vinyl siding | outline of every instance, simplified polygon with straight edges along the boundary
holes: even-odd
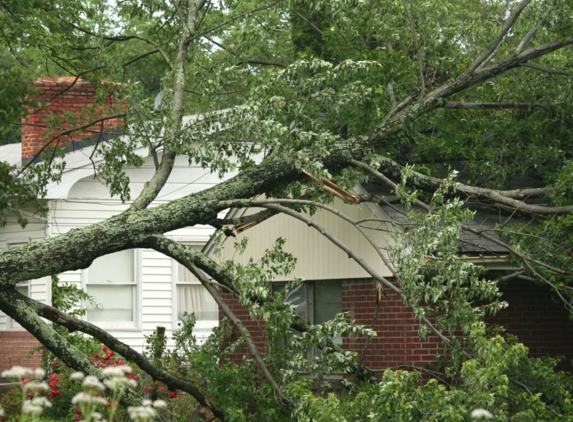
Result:
[[[140,309],[136,328],[110,329],[110,333],[116,336],[122,341],[140,351],[145,347],[145,336],[151,335],[157,326],[165,326],[169,346],[173,346],[171,337],[177,322],[175,317],[173,283],[173,264],[171,259],[153,250],[144,249],[140,251],[141,263],[138,276],[140,285],[139,302]],[[75,183],[70,190],[67,199],[50,201],[49,226],[50,237],[66,233],[71,229],[85,227],[116,215],[125,210],[129,204],[123,204],[117,199],[110,198],[107,188],[101,181],[91,175]],[[220,182],[219,178],[208,169],[189,165],[186,159],[179,156],[168,182],[152,206],[161,204],[173,199],[209,188]],[[213,233],[213,227],[199,225],[172,231],[166,235],[176,240],[192,243],[205,243]],[[152,177],[154,169],[151,159],[140,168],[127,169],[126,172],[131,182],[131,196],[135,197],[141,190],[144,182]],[[60,274],[60,281],[82,286],[82,270]],[[201,330],[197,337],[203,337],[207,334]]]
[[[233,259],[239,263],[246,264],[251,257],[256,260],[260,259],[268,248],[272,247],[277,238],[282,237],[286,239],[285,250],[297,257],[297,264],[293,274],[278,277],[277,280],[289,280],[295,277],[301,277],[307,280],[350,279],[370,277],[371,276],[344,252],[317,231],[306,224],[289,216],[281,214],[273,217],[253,227],[233,238],[228,238],[222,246],[221,256],[223,260]],[[383,276],[391,276],[391,272],[372,245],[358,232],[354,226],[325,210],[319,209],[311,218],[326,229],[326,231],[338,239]],[[360,221],[371,218],[378,217],[371,208],[364,204],[348,205],[336,198],[332,206],[354,221]],[[386,256],[390,236],[387,232],[394,230],[377,222],[376,226],[370,225],[371,229],[366,231],[380,251]],[[246,252],[241,255],[235,253],[234,244],[245,237],[249,238]]]
[[[29,222],[24,229],[21,227],[15,218],[9,218],[5,227],[0,228],[0,250],[8,249],[10,244],[23,243],[27,243],[40,240],[46,237],[46,223],[41,217],[27,216]],[[39,279],[30,281],[30,296],[34,299],[44,303],[50,303],[51,299],[49,289],[49,278],[45,277]],[[0,311],[0,331],[15,329],[20,329],[18,325],[14,323],[10,323],[10,319]]]

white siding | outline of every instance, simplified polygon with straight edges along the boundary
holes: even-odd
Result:
[[[168,345],[172,346],[172,333],[177,323],[174,313],[174,303],[172,265],[171,259],[153,250],[141,250],[141,267],[139,272],[140,290],[139,298],[140,310],[136,328],[108,331],[127,344],[141,351],[145,345],[144,335],[150,335],[157,326],[165,326]],[[104,183],[90,175],[76,182],[71,188],[67,199],[50,201],[49,226],[49,236],[56,236],[63,234],[74,228],[81,228],[119,214],[127,208],[129,204],[122,204],[118,198],[110,198],[107,188]],[[152,206],[212,187],[220,182],[218,176],[198,166],[190,166],[186,159],[179,156],[168,182]],[[196,243],[205,243],[213,233],[213,227],[199,225],[173,231],[166,234],[175,240]],[[154,169],[151,159],[147,159],[146,163],[140,168],[128,168],[126,172],[131,182],[131,195],[133,199],[141,190],[144,183],[152,177]],[[60,281],[82,286],[82,270],[60,274]],[[206,333],[197,333],[202,337]]]
[[[9,218],[5,227],[0,228],[0,250],[4,250],[8,248],[10,244],[24,243],[28,243],[40,240],[46,237],[46,222],[42,217],[31,215],[26,217],[29,222],[24,229],[18,223],[15,218]],[[30,281],[30,296],[34,299],[44,303],[50,303],[51,297],[49,289],[49,278],[45,277],[39,279]],[[0,331],[13,328],[13,324],[10,324],[9,319],[6,315],[0,312]]]
[[[245,264],[251,257],[256,260],[260,259],[266,250],[272,247],[277,238],[282,237],[286,239],[285,249],[297,258],[296,268],[291,275],[277,278],[277,280],[289,280],[295,277],[301,277],[307,280],[348,279],[370,277],[361,267],[344,252],[317,231],[306,224],[292,217],[281,214],[273,217],[241,233],[235,238],[228,238],[222,246],[221,256],[223,260],[233,259],[237,262]],[[380,257],[374,247],[358,232],[354,226],[325,210],[319,209],[311,218],[353,251],[383,276],[391,276],[391,272]],[[366,204],[348,205],[337,199],[331,205],[354,221],[358,221],[378,217]],[[386,255],[389,238],[388,232],[391,228],[379,223],[369,225],[377,230],[366,231],[380,250]],[[233,244],[245,237],[249,239],[247,250],[243,255],[236,254]]]

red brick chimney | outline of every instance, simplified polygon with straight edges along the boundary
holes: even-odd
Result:
[[[32,99],[40,103],[39,108],[28,108],[29,115],[22,120],[21,134],[22,142],[22,159],[23,165],[36,159],[46,143],[63,147],[70,150],[78,149],[110,137],[116,135],[123,124],[122,119],[115,119],[107,120],[77,131],[60,135],[63,131],[86,124],[96,119],[118,113],[113,110],[119,100],[119,92],[118,85],[114,85],[110,93],[106,94],[104,104],[93,107],[96,100],[96,93],[91,83],[74,77],[63,77],[57,78],[41,77],[31,85],[40,91]]]

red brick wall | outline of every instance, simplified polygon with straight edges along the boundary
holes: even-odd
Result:
[[[494,318],[490,318],[487,322],[505,325],[507,332],[518,336],[534,356],[553,355],[565,355],[568,363],[573,357],[573,324],[568,318],[568,313],[547,289],[523,282],[511,282],[500,286],[505,298],[511,305]],[[364,364],[375,371],[404,365],[420,367],[433,362],[441,343],[434,335],[425,340],[419,339],[417,332],[419,324],[414,320],[412,312],[403,304],[397,295],[385,289],[386,296],[381,300],[379,316],[374,326],[377,336],[373,338],[366,353]],[[343,311],[348,312],[351,320],[370,327],[375,312],[377,291],[373,280],[347,280],[342,283],[342,303]],[[259,321],[251,321],[247,313],[228,292],[223,297],[254,337],[260,350],[264,350],[264,325]],[[344,338],[343,348],[362,354],[365,338]],[[250,354],[244,347],[238,352],[237,357]],[[235,331],[235,339],[240,335]]]
[[[107,94],[105,101],[105,106],[99,106],[95,112],[88,111],[94,105],[95,93],[92,83],[71,77],[63,77],[61,78],[40,78],[32,84],[34,88],[38,88],[41,92],[32,98],[40,103],[40,107],[36,109],[29,109],[29,115],[22,122],[22,157],[24,162],[31,160],[40,152],[44,144],[63,130],[89,123],[95,118],[99,118],[114,113],[110,112],[117,99],[117,92],[114,96]],[[115,118],[77,132],[67,134],[58,139],[54,140],[54,144],[65,145],[95,136],[104,131],[109,131],[122,125],[122,122]],[[46,134],[46,128],[53,118],[57,118],[57,125],[59,129]],[[74,118],[69,117],[72,113]]]
[[[5,370],[17,365],[26,367],[35,368],[40,366],[43,353],[39,352],[31,356],[28,352],[39,346],[39,342],[27,331],[0,331],[0,373]]]
[[[238,300],[230,293],[222,293],[221,295],[225,301],[230,307],[231,309],[249,331],[257,347],[260,351],[264,351],[265,341],[265,324],[259,320],[251,320],[248,311],[238,303]],[[245,345],[236,352],[235,357],[240,360],[242,356],[250,356],[250,353]],[[233,335],[231,341],[233,341],[240,338],[240,334],[237,329],[233,326]],[[220,320],[224,318],[224,313],[220,309],[219,314]]]
[[[399,296],[385,288],[385,294],[380,303],[379,315],[373,328],[377,332],[377,336],[372,338],[365,355],[364,364],[371,369],[376,370],[404,365],[421,366],[434,361],[437,349],[442,343],[435,337],[431,336],[426,340],[421,340],[417,334],[419,325],[415,321],[412,313],[408,307],[404,306]],[[375,313],[377,291],[373,280],[353,280],[343,282],[342,287],[343,312],[349,312],[351,320],[371,328],[372,321]],[[344,349],[355,351],[361,356],[366,338],[344,338]]]
[[[528,282],[519,280],[512,280],[501,285],[500,289],[503,295],[503,299],[509,303],[509,307],[502,311],[494,318],[490,318],[488,322],[494,323],[504,326],[507,332],[516,335],[522,343],[529,347],[531,355],[536,356],[565,356],[562,367],[571,368],[571,359],[573,359],[573,323],[569,318],[569,313],[565,308],[562,302],[551,289]]]
[[[408,308],[404,306],[396,295],[386,292],[386,296],[382,301],[379,316],[374,328],[378,334],[371,342],[365,356],[364,364],[373,369],[383,369],[394,366],[407,365],[421,366],[434,360],[439,342],[436,338],[431,337],[427,340],[420,340],[417,335],[418,324],[416,325],[411,312]],[[342,282],[342,306],[344,312],[349,312],[351,320],[370,327],[372,322],[375,309],[377,292],[374,282],[370,280],[353,280]],[[223,297],[250,332],[259,350],[264,351],[264,343],[265,329],[264,324],[259,321],[252,321],[249,317],[248,313],[230,293],[224,293]],[[362,338],[345,338],[343,345],[345,349],[362,353],[366,339]],[[250,353],[244,346],[236,353],[237,358]],[[238,338],[239,334],[235,329],[233,338]]]

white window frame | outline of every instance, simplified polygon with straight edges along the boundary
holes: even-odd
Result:
[[[89,267],[81,271],[81,280],[83,290],[89,294],[89,286],[133,286],[133,321],[90,321],[86,311],[85,320],[101,328],[110,330],[125,331],[137,331],[141,329],[142,313],[142,303],[141,272],[142,265],[141,256],[141,251],[138,249],[133,249],[133,276],[134,280],[131,282],[89,282]],[[85,300],[82,306],[86,310],[88,305]],[[104,258],[106,255],[102,255]]]
[[[15,331],[21,331],[26,330],[22,326],[13,319],[10,316],[6,315],[7,319],[7,326],[8,330]],[[8,250],[19,247],[29,244],[28,241],[23,240],[21,241],[13,241],[7,243],[7,248]],[[18,283],[15,287],[27,287],[27,292],[26,296],[31,298],[31,281],[29,280],[27,281]]]
[[[179,317],[178,285],[201,285],[201,281],[197,280],[189,282],[179,282],[178,277],[180,264],[176,261],[172,259],[172,285],[173,299],[172,303],[173,313],[173,328],[175,331],[178,327],[178,323],[182,320]],[[209,333],[219,325],[219,318],[213,320],[196,320],[195,327],[199,334],[204,334]],[[205,243],[192,242],[184,243],[182,242],[185,246],[193,248],[199,252],[204,248]]]

